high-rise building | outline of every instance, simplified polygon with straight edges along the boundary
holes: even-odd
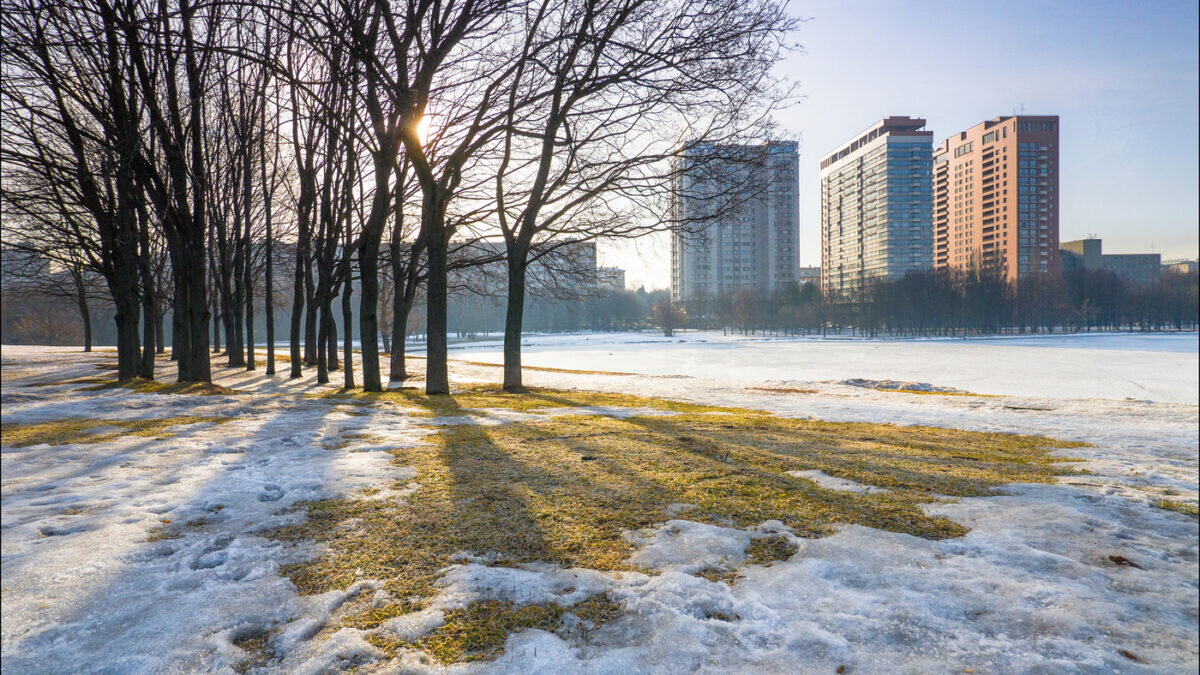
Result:
[[[999,271],[1010,281],[1033,274],[1057,274],[1059,250],[1059,117],[1018,115],[993,118],[946,139],[934,153],[934,220],[935,236],[934,265],[939,269],[989,268]]]
[[[829,295],[855,294],[871,280],[900,278],[912,271],[932,268],[933,231],[931,222],[932,132],[924,130],[925,119],[891,116],[871,126],[821,161],[821,202],[822,290]]]
[[[673,192],[675,219],[692,224],[687,235],[676,233],[672,239],[672,301],[686,303],[717,298],[744,288],[772,292],[798,280],[798,143],[787,141],[772,141],[761,145],[706,147],[686,150],[675,160],[682,163]],[[736,208],[714,210],[714,204],[728,204],[732,198]]]

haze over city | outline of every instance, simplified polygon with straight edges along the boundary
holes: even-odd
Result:
[[[822,156],[882,117],[901,114],[926,119],[936,142],[989,118],[1016,113],[1060,115],[1061,241],[1096,235],[1111,253],[1159,252],[1164,260],[1197,257],[1200,205],[1200,65],[1196,26],[1200,16],[1195,2],[1110,2],[1048,3],[1023,0],[1004,4],[938,1],[916,5],[883,1],[844,2],[820,1],[793,5],[797,14],[807,18],[794,37],[805,49],[783,61],[778,71],[798,82],[803,101],[776,116],[782,132],[800,140],[799,218],[801,266],[820,265],[818,165]],[[602,262],[626,269],[630,287],[665,288],[670,283],[669,244],[665,234],[600,246]]]

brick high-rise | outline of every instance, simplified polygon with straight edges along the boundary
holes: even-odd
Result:
[[[1000,270],[1009,281],[1039,273],[1056,274],[1058,269],[1059,227],[1059,116],[1018,115],[993,118],[947,139],[934,152],[934,264],[936,269],[968,269],[976,265]]]

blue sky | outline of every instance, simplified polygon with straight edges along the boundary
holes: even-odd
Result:
[[[804,100],[778,117],[783,129],[800,138],[800,225],[801,265],[819,265],[819,158],[887,114],[924,117],[938,142],[985,119],[1018,112],[1060,115],[1061,240],[1095,235],[1103,238],[1105,252],[1160,252],[1164,258],[1197,257],[1200,220],[1200,110],[1198,2],[1033,2],[1008,0],[1003,3],[928,1],[917,3],[881,0],[793,1],[789,6],[794,15],[807,18],[794,38],[804,47],[780,66],[780,73],[799,84]],[[628,268],[630,283],[663,288],[669,284],[669,249],[663,236],[606,252],[605,262]]]

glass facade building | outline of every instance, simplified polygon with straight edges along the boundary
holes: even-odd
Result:
[[[871,280],[900,278],[912,271],[931,269],[933,264],[932,187],[932,131],[924,131],[925,119],[892,116],[880,121],[821,161],[821,203],[822,289],[827,296],[852,295],[864,288]]]

